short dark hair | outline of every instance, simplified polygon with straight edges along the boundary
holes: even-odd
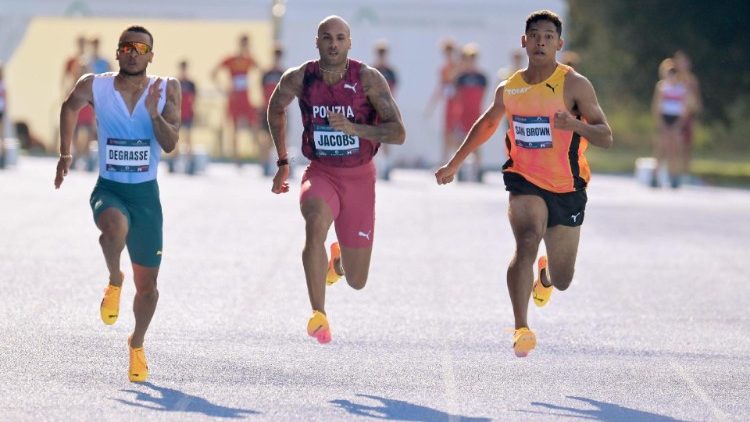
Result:
[[[152,50],[153,48],[154,40],[152,34],[145,27],[138,25],[131,25],[123,31],[123,34],[127,32],[134,32],[143,33],[149,36],[151,43]]]
[[[559,16],[555,13],[549,10],[540,10],[532,13],[527,17],[526,21],[525,32],[529,31],[531,24],[540,21],[549,21],[555,25],[558,36],[561,36],[562,30],[562,22]]]

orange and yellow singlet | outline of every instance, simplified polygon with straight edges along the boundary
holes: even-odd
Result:
[[[575,132],[554,128],[554,116],[557,111],[566,110],[563,93],[565,88],[564,83],[566,74],[572,70],[569,66],[558,64],[557,68],[548,79],[537,84],[531,85],[525,82],[520,70],[510,77],[504,88],[503,99],[509,124],[506,141],[509,159],[503,167],[503,171],[517,173],[533,184],[546,190],[559,193],[571,192],[585,188],[590,178],[590,169],[584,154],[589,142]]]

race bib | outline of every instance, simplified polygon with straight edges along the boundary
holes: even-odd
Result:
[[[236,91],[242,91],[247,89],[248,85],[248,80],[247,75],[242,74],[244,75],[237,75],[233,76],[232,80],[233,88]]]
[[[150,139],[131,140],[108,138],[106,145],[106,170],[117,172],[145,172],[149,171],[150,154]]]
[[[358,136],[348,135],[343,132],[334,129],[326,125],[315,125],[313,135],[314,135],[315,151],[316,156],[349,156],[359,153],[360,141]]]
[[[530,117],[513,115],[513,124],[515,136],[515,143],[517,147],[532,149],[552,148],[552,137],[549,117],[543,116],[538,116]]]

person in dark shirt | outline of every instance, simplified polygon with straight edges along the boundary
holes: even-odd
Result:
[[[388,57],[389,53],[389,47],[387,41],[381,40],[376,43],[374,50],[376,59],[372,66],[380,72],[387,82],[391,93],[395,96],[398,80],[397,73],[394,68],[390,65]],[[389,180],[393,164],[388,145],[381,145],[381,155],[376,158],[376,164],[378,164],[378,176],[383,180]]]
[[[262,109],[261,126],[262,129],[261,134],[263,139],[260,140],[261,149],[260,153],[264,176],[270,176],[274,174],[274,164],[270,158],[271,146],[271,137],[267,117],[267,111],[270,99],[285,70],[281,63],[284,52],[283,46],[277,42],[274,47],[273,56],[273,62],[270,68],[264,72],[261,79],[262,89],[264,96],[264,105]]]

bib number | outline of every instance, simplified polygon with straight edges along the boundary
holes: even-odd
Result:
[[[150,163],[150,139],[127,140],[123,139],[108,138],[106,145],[106,170],[116,172],[148,172]]]
[[[543,116],[533,116],[531,117],[514,115],[512,119],[516,146],[529,149],[537,149],[552,148],[552,135],[549,117]]]
[[[359,136],[349,135],[343,132],[337,131],[329,126],[325,125],[315,125],[313,131],[315,146],[315,152],[316,156],[332,156],[337,157],[354,155],[359,152],[360,144]]]

